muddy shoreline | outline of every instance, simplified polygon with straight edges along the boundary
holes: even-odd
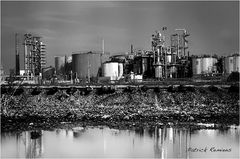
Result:
[[[107,121],[96,121],[96,119],[90,120],[92,119],[90,119],[86,121],[80,120],[62,121],[58,119],[39,119],[29,120],[25,122],[8,118],[9,119],[3,119],[1,125],[1,131],[4,132],[18,132],[34,130],[50,130],[62,128],[63,129],[70,129],[74,127],[79,127],[79,126],[83,127],[90,126],[105,126],[116,129],[127,129],[131,128],[148,127],[152,128],[155,127],[170,127],[168,126],[174,127],[178,127],[191,128],[192,130],[203,129],[227,129],[232,125],[239,125],[238,121],[232,121],[227,123],[223,122],[225,123],[220,122],[216,123],[211,122],[211,120],[204,120],[205,122],[204,123],[200,122],[193,122],[165,121],[161,120],[157,121],[143,121],[145,120],[137,121],[111,121],[113,120]],[[233,118],[238,119],[237,115]],[[230,120],[230,116],[228,119]]]
[[[1,131],[13,131],[37,129],[48,129],[67,126],[74,124],[87,125],[104,125],[115,128],[128,127],[156,126],[169,125],[182,125],[182,123],[197,128],[196,123],[213,123],[220,126],[213,127],[218,128],[234,124],[239,126],[239,96],[238,92],[229,90],[210,87],[208,88],[201,88],[157,90],[150,89],[146,90],[141,89],[125,90],[99,90],[83,93],[78,90],[67,91],[63,90],[58,90],[51,92],[53,90],[43,91],[38,94],[33,94],[27,91],[19,95],[12,96],[7,94],[1,95]]]

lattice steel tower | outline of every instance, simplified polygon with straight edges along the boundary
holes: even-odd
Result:
[[[45,46],[41,40],[41,37],[35,36],[30,35],[32,34],[25,34],[24,37],[24,58],[24,64],[25,74],[27,75],[28,79],[35,76],[39,76],[41,72],[42,68],[44,68],[46,64],[45,52]]]

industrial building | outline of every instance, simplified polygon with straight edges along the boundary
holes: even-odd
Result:
[[[55,56],[55,68],[50,67],[46,67],[46,57],[45,44],[41,41],[41,37],[35,36],[28,34],[24,34],[24,70],[20,74],[19,59],[19,38],[18,34],[15,35],[16,51],[16,75],[23,75],[31,80],[39,76],[44,75],[43,79],[48,79],[55,78],[59,81],[69,80],[82,83],[109,81],[123,81],[127,82],[131,81],[154,80],[162,80],[170,78],[190,78],[204,75],[225,74],[229,74],[240,71],[239,54],[235,54],[230,56],[219,58],[215,56],[204,55],[200,56],[190,56],[188,49],[188,40],[187,38],[190,34],[184,29],[175,29],[175,33],[170,36],[170,42],[169,46],[166,46],[166,39],[163,32],[168,28],[164,27],[162,31],[156,31],[151,38],[151,50],[134,50],[133,44],[129,53],[110,56],[110,52],[104,52],[104,40],[102,51],[85,51],[73,52],[71,56]]]
[[[152,40],[151,44],[152,50],[134,50],[132,44],[130,53],[123,55],[119,55],[111,56],[109,61],[103,65],[103,72],[106,70],[108,71],[112,70],[117,70],[117,68],[117,63],[122,63],[123,69],[123,73],[122,77],[126,79],[126,78],[142,80],[143,79],[158,79],[175,78],[179,78],[190,77],[192,73],[191,72],[191,61],[189,55],[189,51],[186,55],[187,49],[187,42],[186,37],[189,35],[185,29],[177,29],[176,32],[181,31],[181,32],[173,35],[171,39],[171,46],[165,46],[165,36],[160,33],[160,31],[156,31],[152,36]],[[116,79],[116,72],[115,73],[111,72],[108,76],[111,76],[111,79]],[[102,75],[105,76],[107,75],[105,74]]]
[[[189,35],[185,29],[175,29],[178,33],[171,35],[171,45],[166,47],[165,42],[165,37],[160,31],[156,31],[152,36],[152,40],[151,44],[152,50],[148,51],[133,51],[133,47],[131,44],[131,54],[130,54],[132,58],[128,58],[127,64],[124,69],[127,69],[127,71],[123,71],[128,73],[132,72],[136,75],[141,75],[145,79],[153,78],[157,79],[176,78],[183,78],[191,76],[191,63],[189,55],[189,52],[187,52],[188,47],[187,46],[187,42],[186,37]]]
[[[153,60],[153,64],[155,71],[155,75],[154,77],[158,79],[165,78],[184,78],[189,76],[189,70],[188,68],[190,64],[189,61],[189,53],[190,52],[186,53],[188,48],[187,44],[188,42],[186,39],[189,35],[186,30],[187,29],[176,29],[177,33],[171,35],[171,39],[170,43],[171,43],[169,47],[165,46],[165,36],[160,33],[159,31],[152,35],[152,44]]]

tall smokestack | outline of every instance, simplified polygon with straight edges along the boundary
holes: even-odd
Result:
[[[133,54],[133,45],[131,43],[131,54]]]
[[[19,59],[20,61],[19,56],[19,48],[18,43],[19,45],[18,33],[16,33],[15,36],[15,46],[16,60],[16,75],[20,75],[20,62]]]
[[[104,38],[103,40],[102,38],[102,54],[104,54],[105,50]]]

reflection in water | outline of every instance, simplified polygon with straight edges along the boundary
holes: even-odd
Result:
[[[54,131],[44,131],[40,130],[36,131],[28,131],[20,133],[2,133],[1,138],[2,152],[1,157],[11,157],[15,158],[20,157],[31,158],[42,157],[46,158],[61,157],[145,157],[168,158],[174,158],[213,157],[217,158],[222,157],[237,157],[239,145],[238,141],[239,135],[239,128],[233,128],[226,130],[198,130],[193,132],[188,129],[182,128],[169,128],[165,127],[161,128],[156,127],[152,128],[136,128],[133,130],[123,130],[111,129],[107,127],[100,128],[96,127],[87,127],[85,128],[79,127],[68,129],[69,130],[57,129]],[[209,152],[203,153],[187,151],[191,148],[202,148],[206,147],[210,148],[210,146],[231,148],[231,153],[218,152],[214,153]]]
[[[39,135],[34,135],[33,132],[29,132],[29,131],[24,133],[25,135],[25,150],[26,158],[34,158],[38,157],[38,158],[42,156],[43,150],[43,138],[41,136],[43,133],[43,131],[41,130],[37,131],[34,131],[34,133],[42,134],[38,136]]]
[[[76,127],[72,129],[73,133],[73,137],[76,138],[82,137],[81,136],[85,131],[86,130],[82,127]]]
[[[154,157],[161,158],[174,157],[187,158],[188,156],[188,150],[187,152],[188,146],[188,141],[190,140],[189,131],[187,130],[181,129],[166,128],[158,129],[156,126],[154,133]]]
[[[5,157],[20,158],[24,157],[29,158],[41,157],[44,151],[43,146],[43,139],[41,136],[43,133],[42,129],[37,131],[28,131],[20,133],[2,133],[1,136],[2,140],[1,141],[2,149],[2,154],[6,153],[5,152],[5,150],[4,146],[7,145],[7,150],[6,155],[2,155],[1,157]]]

